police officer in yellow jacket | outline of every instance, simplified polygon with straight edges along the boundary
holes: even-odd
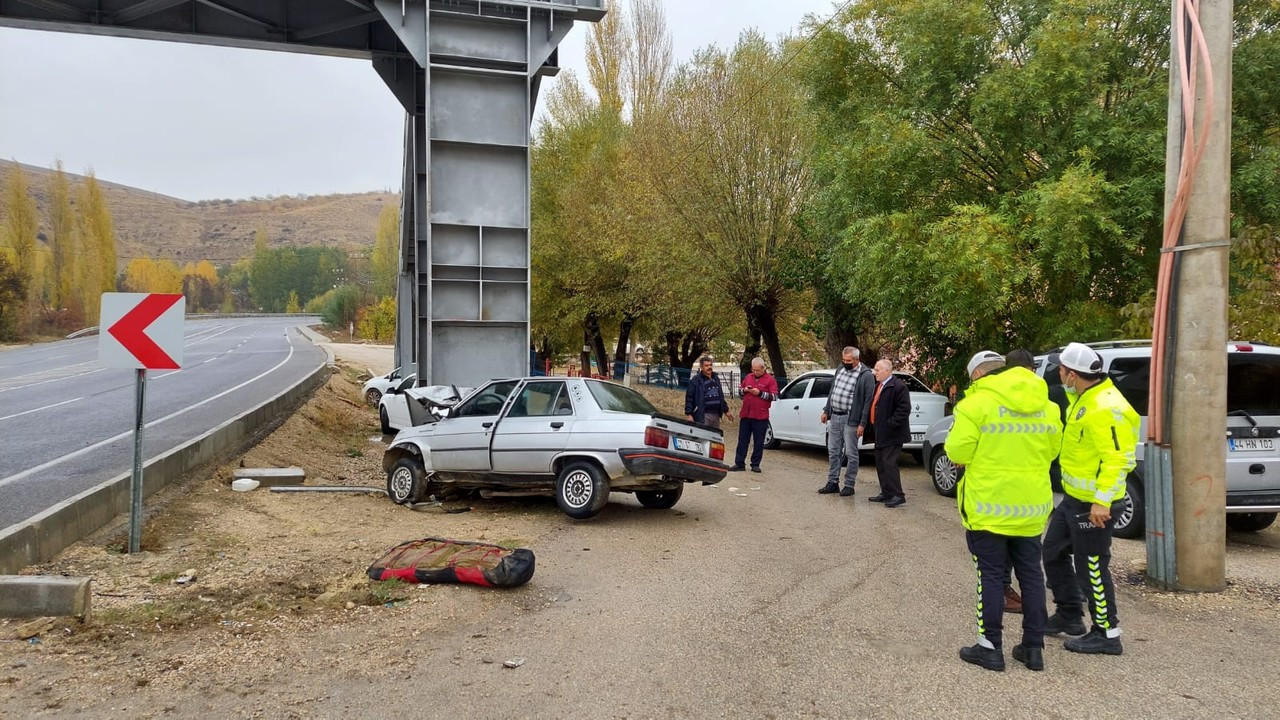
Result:
[[[955,409],[955,422],[945,445],[951,461],[966,467],[957,489],[958,507],[978,576],[977,620],[978,644],[959,650],[962,660],[991,670],[1004,671],[1005,663],[1002,647],[1005,563],[1010,559],[1023,592],[1023,641],[1012,650],[1013,658],[1033,670],[1043,670],[1043,646],[1047,616],[1044,577],[1041,568],[1041,534],[1052,509],[1052,495],[1049,468],[1060,444],[1061,422],[1058,408],[1049,398],[1046,382],[1024,367],[1005,367],[1005,359],[993,351],[981,351],[970,360],[967,368],[973,383]]]
[[[1049,620],[1047,633],[1075,635],[1064,643],[1067,650],[1080,653],[1121,655],[1122,651],[1114,587],[1109,569],[1112,534],[1116,516],[1123,511],[1127,476],[1135,466],[1135,450],[1138,439],[1140,417],[1105,374],[1100,356],[1085,344],[1071,343],[1055,358],[1068,401],[1060,458],[1064,499],[1053,512],[1044,541],[1044,567],[1057,609]],[[1081,618],[1087,600],[1094,625],[1087,635]]]

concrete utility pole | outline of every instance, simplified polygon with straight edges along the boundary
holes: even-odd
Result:
[[[1199,0],[1199,18],[1208,48],[1214,91],[1212,116],[1205,116],[1205,67],[1201,62],[1195,88],[1183,88],[1177,69],[1179,56],[1188,57],[1192,40],[1189,26],[1184,33],[1185,45],[1179,48],[1176,31],[1173,36],[1167,154],[1166,215],[1174,198],[1186,125],[1181,111],[1182,92],[1195,93],[1195,128],[1210,127],[1208,143],[1197,171],[1179,243],[1171,296],[1174,309],[1170,328],[1173,336],[1167,367],[1173,375],[1166,386],[1171,394],[1169,419],[1172,474],[1173,578],[1157,579],[1163,584],[1187,591],[1218,591],[1225,588],[1226,360],[1230,197],[1231,75],[1233,24],[1233,0]],[[1178,0],[1173,1],[1173,22],[1183,22]]]

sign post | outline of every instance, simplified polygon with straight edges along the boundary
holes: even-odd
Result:
[[[185,315],[185,298],[182,294],[103,293],[99,326],[99,362],[105,367],[123,367],[135,369],[134,449],[131,482],[131,496],[128,552],[135,553],[140,550],[143,491],[143,443],[146,373],[148,369],[181,369]]]

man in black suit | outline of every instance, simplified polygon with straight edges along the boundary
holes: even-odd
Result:
[[[883,502],[885,507],[892,508],[905,504],[905,496],[902,488],[898,463],[903,445],[910,441],[910,431],[909,420],[911,409],[909,392],[904,383],[893,376],[893,365],[889,360],[883,359],[876,363],[873,373],[877,384],[873,399],[870,420],[870,430],[874,440],[876,468],[881,488],[880,494],[869,499],[873,502]]]

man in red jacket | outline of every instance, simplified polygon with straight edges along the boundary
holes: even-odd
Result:
[[[760,463],[763,455],[765,434],[769,424],[769,410],[772,402],[777,398],[778,390],[776,381],[772,375],[766,372],[764,360],[758,357],[752,360],[752,372],[743,379],[741,385],[743,400],[739,415],[740,419],[739,436],[735,460],[732,471],[743,471],[749,442],[755,440],[751,458],[751,471],[761,473]]]

